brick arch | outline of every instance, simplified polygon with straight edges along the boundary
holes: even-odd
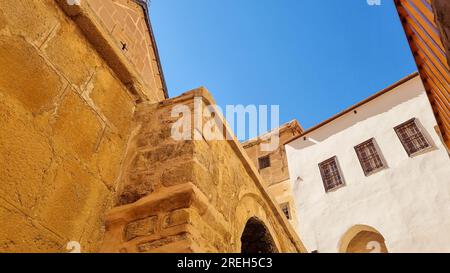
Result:
[[[355,225],[348,230],[341,238],[339,246],[339,253],[369,253],[373,251],[380,253],[387,253],[388,251],[385,240],[384,236],[376,229],[370,226],[366,225]]]

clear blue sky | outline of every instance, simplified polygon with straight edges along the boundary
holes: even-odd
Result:
[[[150,7],[151,18],[169,91],[171,97],[200,86],[206,86],[221,107],[228,104],[280,105],[281,124],[296,118],[307,129],[417,70],[414,63],[392,0],[382,0],[382,6],[369,6],[365,0],[152,0]]]

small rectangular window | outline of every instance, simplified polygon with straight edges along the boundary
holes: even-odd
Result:
[[[281,205],[281,208],[287,219],[290,220],[291,218],[289,203],[285,203]]]
[[[329,192],[338,188],[343,187],[344,183],[343,177],[338,166],[337,157],[333,157],[319,164],[319,167],[326,192]]]
[[[355,147],[355,150],[363,170],[366,176],[368,176],[379,170],[384,168],[385,165],[380,154],[379,153],[374,139],[373,138]]]
[[[414,118],[394,128],[404,148],[409,156],[414,156],[413,155],[426,149],[432,147],[428,141],[418,125],[416,119]]]
[[[267,156],[259,158],[259,168],[260,170],[263,169],[270,167],[271,163],[270,160],[270,156]]]

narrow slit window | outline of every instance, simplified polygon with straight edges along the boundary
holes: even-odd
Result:
[[[321,173],[322,178],[326,193],[341,187],[344,186],[344,182],[343,177],[340,170],[338,166],[337,157],[333,157],[319,164],[319,168]]]
[[[289,203],[285,203],[281,205],[281,208],[287,219],[289,220],[291,219],[291,215]]]

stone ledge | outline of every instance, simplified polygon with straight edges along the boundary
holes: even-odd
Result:
[[[226,222],[215,209],[210,205],[206,196],[192,183],[186,183],[168,188],[164,188],[145,197],[134,203],[112,209],[107,215],[105,220],[106,224],[106,236],[102,250],[105,252],[119,252],[120,248],[133,249],[144,243],[147,244],[184,233],[189,240],[193,242],[197,240],[201,240],[199,233],[192,225],[193,218],[198,221],[198,216],[207,218],[209,224],[222,234],[226,234]],[[169,217],[172,221],[172,225],[166,225]],[[127,229],[132,228],[132,233]]]

